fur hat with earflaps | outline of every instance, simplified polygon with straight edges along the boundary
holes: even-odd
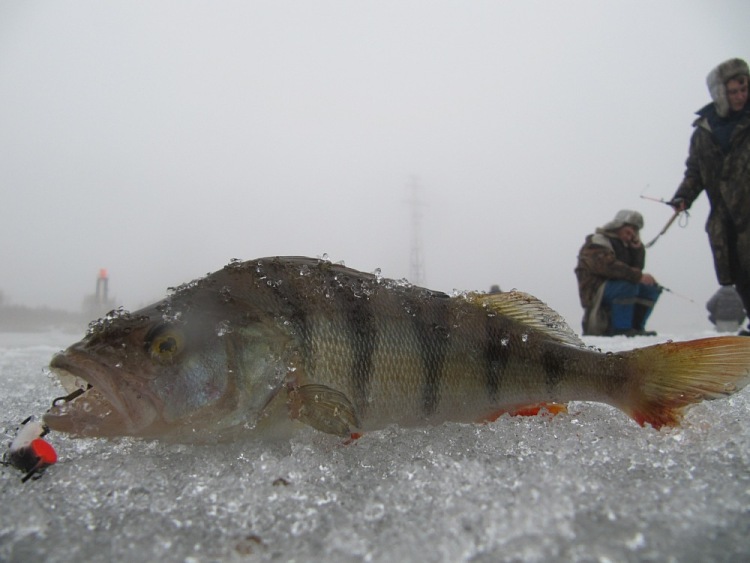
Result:
[[[706,80],[709,91],[716,108],[717,113],[721,117],[726,117],[729,112],[729,104],[726,93],[726,82],[731,79],[739,75],[750,75],[750,71],[747,64],[743,59],[735,58],[723,62],[709,73]]]
[[[631,210],[624,209],[619,211],[618,211],[614,219],[603,226],[601,230],[608,231],[614,231],[627,224],[635,227],[639,230],[643,229],[644,223],[643,217],[639,212]]]

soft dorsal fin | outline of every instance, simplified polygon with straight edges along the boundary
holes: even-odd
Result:
[[[586,347],[583,342],[570,327],[562,316],[534,296],[520,291],[513,290],[508,292],[488,294],[473,294],[477,302],[487,309],[511,319],[537,331],[541,332],[555,340],[565,344],[580,347]]]

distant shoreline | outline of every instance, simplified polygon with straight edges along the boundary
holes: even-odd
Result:
[[[38,333],[53,330],[57,330],[65,332],[79,332],[85,329],[92,319],[86,317],[81,313],[76,313],[44,307],[36,308],[14,305],[2,305],[0,309],[0,332]]]

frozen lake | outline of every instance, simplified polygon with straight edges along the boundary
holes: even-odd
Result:
[[[251,442],[206,446],[169,445],[135,440],[74,440],[55,433],[48,437],[61,459],[38,480],[21,483],[21,472],[1,467],[0,561],[234,561],[238,560],[415,561],[750,561],[750,388],[733,397],[692,407],[680,429],[641,428],[623,414],[605,405],[572,402],[569,413],[552,418],[505,417],[484,426],[450,424],[421,430],[392,428],[369,434],[347,447],[336,438],[309,431],[286,443],[270,445]],[[0,429],[6,446],[21,419],[43,413],[61,389],[44,370],[52,355],[81,335],[0,333]],[[586,343],[613,352],[669,339],[683,340],[714,335],[707,333],[665,334],[655,338],[587,338]]]

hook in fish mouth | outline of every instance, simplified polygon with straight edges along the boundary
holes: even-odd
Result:
[[[52,407],[56,407],[58,403],[66,403],[71,401],[75,399],[81,395],[85,393],[93,387],[91,384],[87,384],[85,389],[83,388],[79,388],[65,396],[60,397],[53,399],[52,403]]]
[[[133,434],[154,418],[148,414],[153,412],[149,401],[140,393],[136,400],[119,391],[117,382],[107,375],[108,366],[101,364],[84,353],[71,349],[64,352],[55,354],[49,366],[57,376],[68,394],[54,399],[51,407],[44,416],[44,423],[52,430],[65,432],[80,436],[118,436],[126,433]]]

